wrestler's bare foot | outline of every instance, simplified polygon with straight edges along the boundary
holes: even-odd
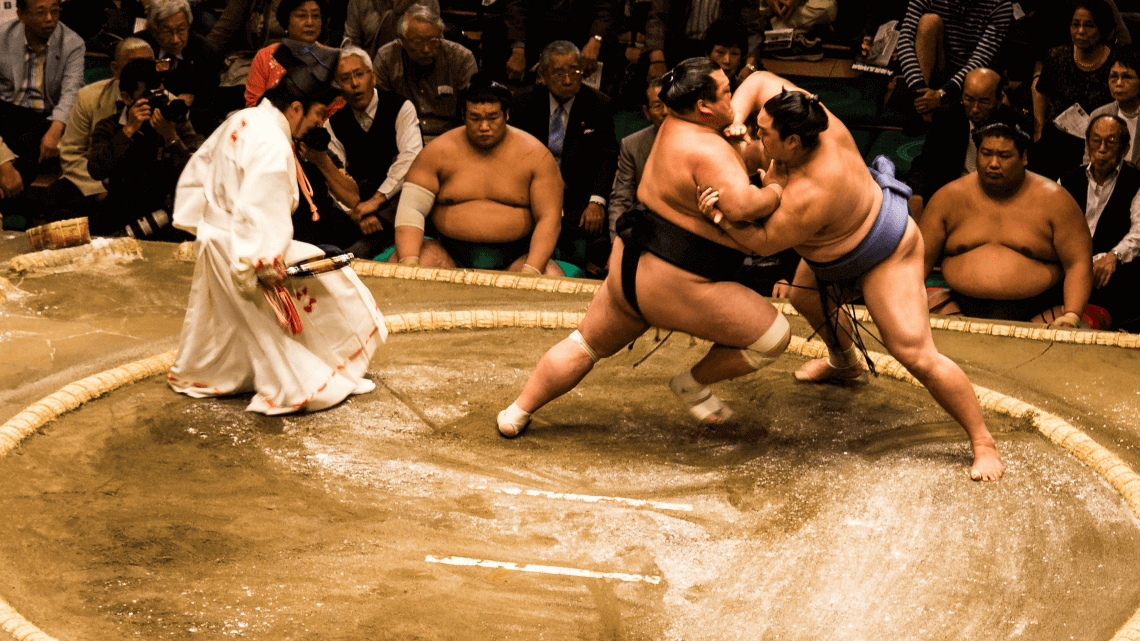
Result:
[[[858,361],[854,365],[838,368],[831,365],[828,358],[811,360],[795,373],[796,380],[819,383],[827,381],[846,382],[850,383],[859,382],[866,382],[865,372],[866,368],[862,361]]]
[[[997,481],[1003,474],[1003,467],[995,443],[991,440],[987,443],[973,444],[974,460],[970,470],[970,478],[976,481]]]

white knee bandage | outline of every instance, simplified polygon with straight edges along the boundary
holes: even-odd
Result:
[[[582,349],[592,360],[596,364],[600,359],[595,350],[590,347],[581,334],[579,330],[575,330],[569,337],[569,339]]]
[[[790,333],[790,325],[783,313],[778,313],[777,317],[767,331],[756,341],[740,352],[751,367],[758,370],[774,362],[787,346]],[[773,351],[778,349],[775,355],[769,356]]]
[[[411,226],[424,231],[426,218],[431,211],[437,195],[422,186],[407,182],[403,186],[394,221],[394,227]]]

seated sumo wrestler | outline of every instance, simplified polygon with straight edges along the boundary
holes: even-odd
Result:
[[[976,132],[977,171],[947,184],[932,197],[919,224],[925,244],[925,271],[927,275],[941,256],[942,273],[952,291],[951,297],[963,314],[972,317],[1078,326],[1090,294],[1092,278],[1091,239],[1083,214],[1071,196],[1057,184],[1026,169],[1029,135],[1002,122],[985,126]]]
[[[564,275],[551,257],[561,228],[562,183],[558,167],[548,149],[534,137],[507,124],[510,92],[499,84],[479,84],[463,96],[464,126],[447,132],[425,146],[408,171],[395,218],[396,252],[388,259],[402,264],[447,267],[466,267]],[[423,238],[428,215],[438,241]]]

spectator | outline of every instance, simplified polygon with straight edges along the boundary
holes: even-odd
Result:
[[[1112,320],[1112,329],[1140,330],[1136,322],[1140,314],[1140,272],[1135,259],[1140,250],[1140,170],[1124,160],[1129,152],[1131,136],[1126,122],[1116,115],[1107,114],[1092,119],[1086,133],[1086,148],[1090,162],[1064,173],[1059,181],[1084,212],[1092,238],[1093,265],[1091,303],[1107,310]]]
[[[639,202],[637,198],[637,189],[657,132],[666,116],[666,108],[659,96],[662,84],[659,78],[650,81],[645,93],[645,100],[642,106],[643,115],[650,121],[651,125],[623,138],[621,142],[613,188],[610,194],[608,206],[608,228],[611,243],[616,236],[616,222],[619,217]]]
[[[649,78],[662,76],[670,67],[689,57],[701,57],[705,55],[704,39],[708,28],[719,19],[742,25],[748,33],[748,48],[745,66],[751,65],[756,66],[755,52],[759,50],[763,37],[758,2],[739,0],[653,0],[646,26],[645,48],[649,59],[648,74]],[[670,48],[666,52],[666,42]]]
[[[837,0],[764,0],[761,6],[761,17],[767,19],[769,28],[774,30],[793,29],[791,51],[776,51],[774,57],[786,60],[796,60],[817,61],[822,59],[822,38],[813,36],[811,32],[818,27],[825,27],[835,21],[838,14]]]
[[[1115,115],[1127,124],[1130,140],[1137,141],[1137,120],[1140,115],[1140,55],[1132,46],[1121,49],[1109,72],[1109,90],[1113,101],[1094,110],[1090,115],[1090,123],[1102,115]],[[1133,144],[1127,159],[1135,165],[1140,160],[1140,144]],[[1086,149],[1085,163],[1090,160]]]
[[[344,28],[344,44],[360,47],[368,52],[371,61],[382,46],[397,39],[397,22],[415,2],[415,0],[349,0]],[[438,0],[422,0],[419,3],[429,8],[438,15],[440,11]]]
[[[961,101],[935,114],[934,124],[924,143],[923,150],[914,163],[907,181],[914,193],[909,200],[911,215],[920,221],[925,203],[944,185],[976,170],[976,146],[973,140],[973,133],[987,124],[998,121],[1013,125],[1019,124],[1012,110],[1003,104],[1002,77],[995,71],[982,67],[970,71],[965,77]]]
[[[318,165],[339,207],[337,216],[322,216],[321,221],[335,220],[343,230],[341,237],[347,239],[329,243],[346,249],[356,255],[371,257],[393,242],[397,197],[409,168],[423,147],[414,105],[401,96],[377,90],[370,56],[361,48],[349,46],[341,51],[334,77],[349,108],[338,111],[324,125],[331,137],[327,156],[334,158],[344,170],[343,174],[332,162]]]
[[[169,66],[163,77],[163,84],[167,90],[192,107],[191,117],[196,129],[208,133],[225,116],[210,104],[212,89],[217,86],[221,67],[221,59],[205,38],[191,31],[193,15],[189,2],[185,0],[149,0],[147,7],[147,30],[135,34],[150,45],[157,59],[169,59]]]
[[[1076,104],[1087,114],[1112,100],[1108,80],[1109,73],[1115,61],[1114,50],[1106,36],[1112,33],[1115,24],[1111,10],[1103,0],[1075,0],[1069,28],[1072,44],[1051,48],[1047,57],[1042,63],[1040,75],[1033,85],[1034,139],[1032,170],[1054,179],[1067,169],[1080,163],[1083,145],[1078,133],[1070,134],[1058,128],[1053,121],[1060,114]]]
[[[753,58],[748,62],[749,66],[745,66],[745,57],[748,53],[747,34],[743,28],[726,20],[718,20],[706,30],[704,51],[706,56],[715,61],[729,79],[732,90],[735,90],[741,80],[753,71],[758,69],[757,63]]]
[[[1029,136],[1020,130],[1003,123],[993,123],[975,132],[978,171],[948,183],[932,197],[919,223],[925,245],[925,269],[927,274],[942,256],[942,274],[952,291],[951,297],[962,313],[970,317],[1048,323],[1075,327],[1081,321],[1092,285],[1091,239],[1086,222],[1073,198],[1043,177],[1026,171]]]
[[[9,199],[17,197],[22,193],[24,187],[22,177],[16,169],[15,164],[16,156],[4,142],[0,139],[0,199]]]
[[[26,186],[42,172],[58,167],[59,145],[78,91],[83,85],[85,44],[76,33],[59,22],[60,0],[17,0],[17,19],[0,25],[0,136],[17,156],[16,166]]]
[[[296,57],[310,66],[319,66],[330,73],[335,65],[338,51],[317,42],[323,26],[322,15],[324,0],[281,0],[277,7],[276,16],[279,22],[286,27],[286,36],[280,43],[267,46],[258,51],[251,65],[245,91],[246,107],[256,106],[266,88],[276,85],[285,72],[284,67],[275,60],[273,53],[278,46],[287,46]],[[330,113],[344,104],[338,101],[330,107]]]
[[[209,34],[208,41],[215,50],[222,52],[248,52],[250,55],[284,36],[286,29],[275,15],[275,8],[279,0],[228,0],[223,12]]]
[[[68,125],[60,145],[60,154],[63,176],[49,187],[49,200],[53,212],[49,218],[60,220],[84,215],[97,209],[107,193],[103,183],[89,176],[87,154],[90,148],[95,125],[104,118],[118,113],[121,94],[119,80],[123,68],[132,61],[138,59],[153,60],[154,56],[150,44],[139,38],[129,37],[117,43],[110,66],[112,77],[83,87],[79,92],[69,115]]]
[[[379,90],[398,94],[413,102],[420,120],[420,126],[425,143],[460,124],[457,108],[457,95],[468,87],[472,78],[478,70],[474,56],[471,51],[456,43],[443,39],[444,24],[437,13],[425,6],[416,4],[412,6],[400,19],[398,26],[399,39],[381,47],[373,62]]]
[[[507,77],[512,80],[522,80],[525,72],[535,64],[541,51],[551,42],[562,39],[581,44],[581,65],[584,74],[588,76],[596,70],[599,60],[623,56],[616,44],[615,24],[621,16],[624,4],[610,0],[554,0],[539,8],[527,0],[508,0],[505,16],[512,54],[507,62]],[[607,48],[603,57],[603,46]]]
[[[201,142],[184,113],[179,121],[169,120],[162,113],[174,96],[164,91],[160,75],[151,59],[138,59],[126,64],[120,75],[120,98],[125,107],[119,112],[101,120],[95,125],[88,154],[88,170],[92,178],[104,181],[108,191],[100,214],[90,219],[91,233],[98,235],[125,235],[161,240],[180,240],[186,236],[170,226],[175,185],[191,154]]]
[[[425,146],[408,171],[396,215],[396,251],[389,260],[411,265],[497,269],[563,276],[562,270],[551,258],[559,235],[561,200],[559,171],[549,152],[529,134],[508,125],[510,92],[500,84],[472,88],[464,97],[464,127],[450,130]],[[425,218],[431,215],[433,241],[424,239]]]
[[[608,97],[591,87],[583,86],[579,50],[570,41],[555,41],[543,49],[537,73],[542,84],[519,96],[513,123],[545,143],[558,163],[564,183],[562,232],[559,239],[560,259],[585,267],[588,272],[599,273],[604,267],[609,248],[606,220],[606,198],[613,186],[617,145]]]
[[[941,106],[950,104],[958,99],[966,74],[976,67],[991,67],[1013,19],[1011,0],[980,0],[974,3],[963,0],[910,0],[900,29],[898,54],[907,87],[914,95],[913,108],[927,123],[932,121],[934,111]]]

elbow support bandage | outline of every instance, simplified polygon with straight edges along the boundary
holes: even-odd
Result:
[[[437,195],[422,186],[405,182],[397,208],[393,227],[412,226],[424,231],[427,214],[430,213]]]

